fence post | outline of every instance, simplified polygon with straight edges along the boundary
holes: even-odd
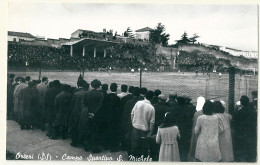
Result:
[[[205,96],[206,101],[208,98],[208,85],[209,87],[208,83],[209,79],[207,77],[206,81],[206,85]]]
[[[248,97],[248,80],[246,76],[244,76],[245,78],[245,80],[246,84],[245,82],[246,90],[246,94]]]
[[[234,102],[235,90],[235,67],[229,67],[229,98],[228,102],[229,100],[229,105],[228,112],[231,114],[233,114],[234,110],[234,104],[235,100]]]
[[[41,80],[41,66],[39,69],[39,80]]]
[[[140,67],[140,89],[142,86],[142,69]]]

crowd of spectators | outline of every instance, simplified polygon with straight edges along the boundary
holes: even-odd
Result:
[[[25,44],[13,42],[8,42],[8,67],[21,67],[40,68],[38,67],[49,69],[59,69],[64,70],[68,69],[77,70],[93,70],[97,71],[100,68],[108,68],[110,67],[119,71],[122,70],[126,70],[130,71],[131,67],[132,68],[136,69],[143,65],[140,59],[120,56],[116,56],[98,57],[94,58],[89,55],[84,56],[76,54],[76,52],[74,56],[70,56],[69,52],[64,48],[57,48],[49,46],[45,46]],[[156,66],[152,63],[148,64],[150,69],[155,70]]]
[[[195,51],[189,52],[184,51],[180,51],[180,53],[177,58],[177,60],[176,60],[179,67],[186,67],[187,69],[195,67],[198,68],[208,68],[205,70],[213,70],[214,67],[226,67],[226,68],[230,66],[230,61],[226,59],[220,58],[216,58],[214,55],[210,54],[206,54],[203,52],[196,50]]]
[[[77,87],[72,87],[57,80],[48,83],[48,77],[43,77],[41,81],[37,80],[32,80],[27,76],[26,78],[20,77],[19,78],[12,74],[8,75],[7,92],[7,118],[15,120],[20,126],[22,130],[31,129],[39,129],[47,131],[46,135],[51,139],[61,139],[71,138],[71,146],[76,147],[83,147],[85,151],[89,151],[93,153],[98,153],[108,149],[111,152],[126,151],[129,156],[129,160],[136,160],[140,158],[155,161],[175,161],[230,162],[234,161],[243,162],[254,162],[256,161],[257,92],[253,92],[253,101],[250,103],[248,96],[242,96],[233,113],[229,114],[225,112],[225,102],[220,100],[205,100],[203,96],[198,97],[196,106],[191,103],[191,99],[187,96],[182,96],[176,93],[170,94],[169,97],[161,93],[159,89],[152,91],[144,87],[140,88],[123,84],[120,91],[117,83],[108,84],[102,83],[96,79],[89,84],[80,75],[77,81]]]

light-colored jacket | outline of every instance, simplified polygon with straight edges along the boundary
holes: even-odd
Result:
[[[150,101],[145,99],[137,102],[132,110],[131,117],[133,127],[140,130],[145,131],[149,131],[150,133],[153,131],[155,120],[155,110],[153,106],[152,106]]]

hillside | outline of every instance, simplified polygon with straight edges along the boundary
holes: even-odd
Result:
[[[161,54],[166,56],[167,59],[171,59],[171,53],[173,57],[176,56],[177,52],[181,50],[183,51],[190,52],[197,50],[205,53],[206,54],[211,54],[215,56],[217,58],[221,58],[230,60],[231,65],[236,66],[237,66],[240,68],[258,68],[258,64],[257,60],[253,59],[248,59],[243,57],[239,57],[233,56],[229,54],[210,48],[205,47],[200,45],[185,45],[187,46],[183,46],[180,48],[174,48],[157,46],[157,54]]]

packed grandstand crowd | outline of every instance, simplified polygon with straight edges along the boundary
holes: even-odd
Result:
[[[24,44],[15,42],[8,42],[8,67],[28,67],[35,68],[39,67],[47,69],[75,70],[76,69],[81,70],[85,69],[92,70],[99,70],[99,68],[106,68],[111,67],[118,70],[127,70],[130,68],[136,69],[140,67],[145,67],[152,71],[157,71],[159,67],[163,64],[164,67],[169,68],[171,62],[164,57],[153,56],[155,49],[151,46],[141,46],[143,45],[135,46],[128,44],[124,45],[113,50],[116,55],[108,54],[107,57],[95,57],[88,55],[84,56],[75,54],[74,56],[70,56],[69,51],[64,48],[57,48],[49,46],[37,45]],[[213,68],[217,66],[226,67],[230,66],[230,61],[226,59],[219,58],[219,59],[212,55],[197,51],[190,52],[180,51],[180,55],[176,58],[176,62],[180,68],[185,67],[185,69],[193,68],[191,70],[202,68],[208,70],[213,70]]]
[[[205,100],[203,96],[198,96],[196,106],[189,102],[192,100],[187,96],[182,96],[181,93],[173,93],[168,96],[164,95],[159,89],[152,91],[144,87],[140,88],[123,84],[120,91],[117,83],[108,84],[103,83],[96,79],[88,83],[80,75],[77,81],[77,87],[72,87],[57,80],[48,83],[48,77],[43,77],[42,80],[31,80],[30,76],[24,77],[17,77],[13,74],[9,74],[8,77],[7,109],[8,119],[15,120],[20,126],[21,130],[34,129],[39,129],[46,131],[46,135],[51,139],[62,139],[71,138],[71,147],[83,147],[87,152],[98,153],[108,149],[111,152],[126,151],[129,155],[139,158],[149,157],[153,161],[175,161],[230,162],[256,162],[256,139],[257,133],[256,129],[257,121],[257,91],[252,92],[253,99],[250,103],[248,96],[241,96],[234,111],[230,111],[230,115],[225,109],[225,102],[218,100]]]

